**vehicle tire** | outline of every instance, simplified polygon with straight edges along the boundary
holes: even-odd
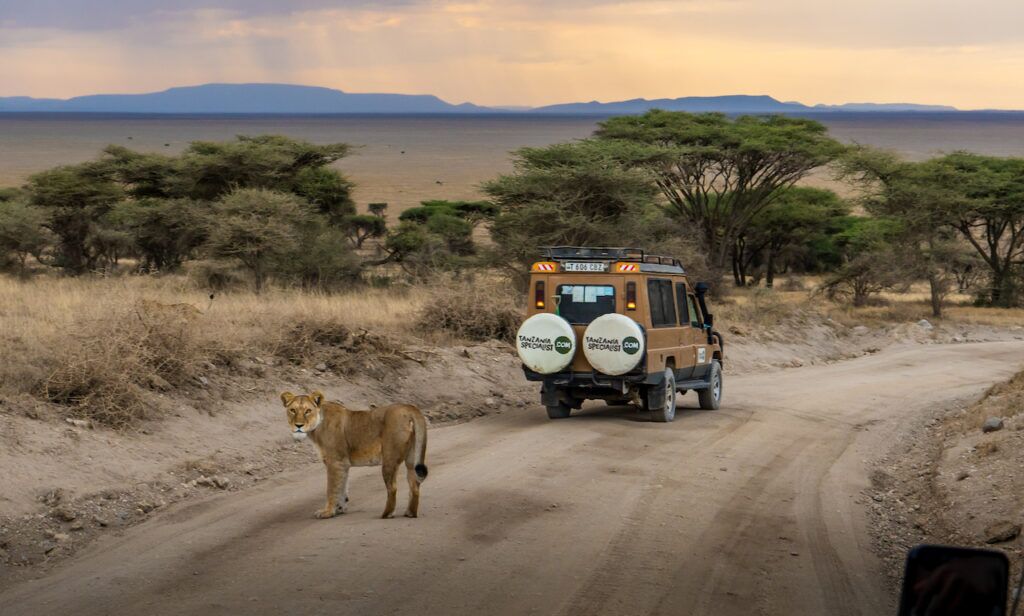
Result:
[[[720,408],[723,390],[722,370],[719,360],[713,360],[712,363],[709,378],[709,387],[698,391],[700,408],[706,410],[716,410]]]
[[[545,406],[549,419],[563,419],[569,417],[572,409],[569,405],[563,402],[559,402],[556,406]]]
[[[672,422],[675,416],[677,395],[674,372],[671,368],[666,368],[664,380],[662,384],[658,387],[662,389],[664,397],[664,404],[662,408],[651,410],[651,417],[652,421],[662,423]]]

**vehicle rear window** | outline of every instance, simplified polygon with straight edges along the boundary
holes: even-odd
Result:
[[[573,324],[588,324],[599,316],[616,311],[615,296],[615,287],[608,285],[559,285],[557,289],[558,303],[558,314]]]
[[[650,306],[652,327],[670,327],[677,326],[677,319],[672,290],[672,281],[664,279],[649,279],[648,284],[648,298]]]

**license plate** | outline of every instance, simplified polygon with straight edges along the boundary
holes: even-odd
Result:
[[[562,265],[563,271],[572,272],[606,272],[608,267],[607,263],[599,262],[567,262]]]

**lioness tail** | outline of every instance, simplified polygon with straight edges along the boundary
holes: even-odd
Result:
[[[414,417],[414,470],[419,482],[425,480],[428,474],[428,470],[425,464],[425,459],[427,439],[427,428],[425,418],[421,415]]]

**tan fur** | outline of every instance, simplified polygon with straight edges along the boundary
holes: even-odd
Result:
[[[387,493],[387,501],[382,517],[390,518],[395,510],[397,492],[396,475],[400,465],[405,463],[410,493],[406,513],[407,517],[417,517],[421,482],[426,476],[425,458],[426,450],[426,421],[419,409],[411,405],[398,404],[366,410],[351,410],[336,402],[326,401],[322,393],[317,391],[307,395],[297,395],[287,392],[281,393],[281,400],[287,410],[288,420],[293,436],[304,439],[303,433],[317,446],[327,471],[327,495],[325,507],[316,513],[317,518],[329,518],[346,511],[348,500],[348,475],[350,467],[381,465]],[[338,491],[342,492],[340,505]]]

